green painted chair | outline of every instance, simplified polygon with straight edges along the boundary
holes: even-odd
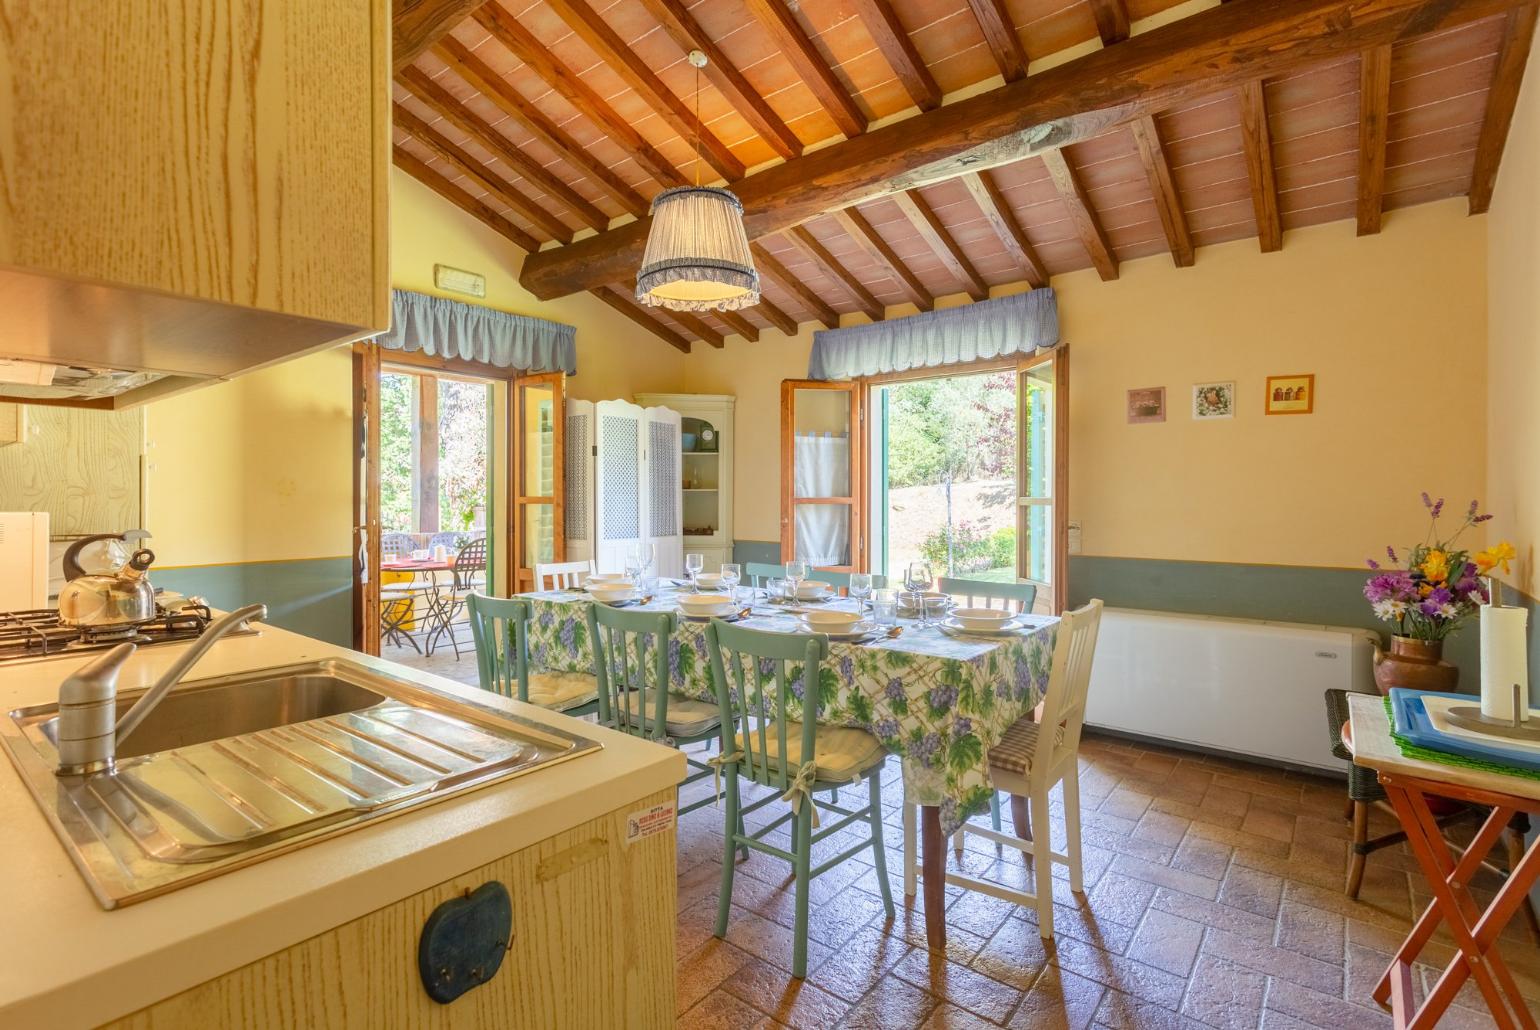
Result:
[[[1030,612],[1035,602],[1038,584],[1017,582],[997,582],[946,577],[940,577],[938,590],[951,595],[965,606],[1013,609],[1017,612]]]
[[[798,683],[816,685],[828,654],[827,636],[757,631],[713,620],[705,632],[721,725],[721,763],[726,784],[723,876],[714,935],[724,938],[730,913],[734,872],[733,851],[743,846],[790,862],[795,878],[793,976],[805,977],[810,881],[867,848],[871,850],[888,920],[894,919],[894,909],[885,866],[879,774],[886,754],[877,738],[864,730],[817,725],[818,690],[812,685],[803,690],[803,722],[791,720],[787,713]],[[862,819],[870,824],[870,836],[815,867],[811,863],[811,848]],[[862,809],[851,811],[818,797],[864,779],[869,783],[868,804]],[[791,802],[791,811],[751,834],[743,829],[743,816],[782,799]],[[745,806],[740,796],[740,777],[774,791]],[[766,836],[790,822],[791,851],[766,842]],[[842,817],[820,829],[816,809]]]
[[[785,573],[784,564],[748,563],[744,567],[744,574],[755,586],[762,587],[765,580],[784,577]],[[812,569],[808,575],[806,580],[827,583],[848,594],[851,573]],[[880,575],[872,575],[873,589],[887,587],[887,577]]]
[[[669,693],[670,668],[667,644],[677,627],[677,616],[670,612],[627,611],[596,603],[589,606],[588,621],[598,683],[598,722],[615,730],[676,747],[715,740],[718,735],[720,720],[718,705]],[[717,775],[714,766],[685,754],[691,771],[680,787]],[[679,815],[716,803],[714,794],[678,808]]]
[[[527,629],[532,610],[530,602],[520,598],[503,599],[472,592],[466,602],[477,659],[479,686],[487,691],[574,716],[583,715],[597,710],[598,686],[595,675],[576,672],[551,672],[529,669]]]

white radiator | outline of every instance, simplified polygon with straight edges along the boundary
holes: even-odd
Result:
[[[1086,721],[1093,726],[1265,760],[1341,772],[1343,765],[1330,752],[1322,693],[1329,687],[1373,693],[1372,658],[1375,635],[1369,630],[1107,608],[1102,617],[1089,692]]]

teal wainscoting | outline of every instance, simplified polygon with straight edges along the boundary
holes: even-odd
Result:
[[[752,562],[761,563],[777,563],[781,561],[781,550],[779,542],[735,540],[733,550],[734,561],[741,564]]]
[[[257,602],[267,604],[271,624],[345,647],[352,647],[352,566],[349,557],[174,568],[152,571],[155,586],[206,598],[212,606],[226,610]]]
[[[1110,606],[1243,618],[1368,628],[1388,637],[1386,624],[1374,619],[1361,591],[1370,572],[1366,570],[1196,562],[1083,556],[1071,556],[1069,574],[1070,603],[1075,607],[1096,596]],[[1479,632],[1473,619],[1446,642],[1445,658],[1460,667],[1460,690],[1474,692],[1479,689]],[[1531,686],[1540,685],[1540,629],[1536,625],[1536,602],[1512,591],[1507,594],[1508,604],[1525,603],[1530,607]]]

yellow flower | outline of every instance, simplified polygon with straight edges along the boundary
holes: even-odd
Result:
[[[1421,567],[1424,577],[1431,583],[1441,583],[1447,580],[1448,572],[1448,561],[1446,553],[1436,548],[1427,552]]]
[[[1485,574],[1498,567],[1505,574],[1510,572],[1510,562],[1517,557],[1516,551],[1513,545],[1506,541],[1501,541],[1495,545],[1474,555],[1474,560],[1480,573]]]

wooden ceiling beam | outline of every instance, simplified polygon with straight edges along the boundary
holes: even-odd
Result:
[[[488,205],[440,175],[427,164],[399,145],[394,145],[393,159],[396,166],[516,245],[527,251],[538,250],[540,243],[533,236],[510,221]]]
[[[1357,194],[1357,234],[1361,236],[1379,233],[1382,221],[1386,158],[1388,113],[1391,72],[1391,48],[1387,45],[1365,51],[1360,58],[1359,148]]]
[[[719,350],[725,346],[725,336],[702,318],[693,313],[665,308],[655,308],[657,312],[681,326],[694,339],[698,339]]]
[[[692,350],[690,341],[670,327],[659,321],[619,288],[605,285],[589,291],[597,298],[639,326],[663,340],[687,355]]]
[[[760,328],[737,311],[721,311],[712,313],[715,317],[748,342],[758,342],[760,333]]]
[[[966,173],[961,177],[970,194],[978,205],[985,219],[1021,269],[1025,278],[1033,288],[1039,288],[1048,284],[1049,276],[1046,268],[989,172]]]
[[[575,191],[564,181],[539,164],[489,124],[474,114],[447,90],[418,68],[405,69],[397,77],[398,81],[418,99],[441,117],[455,125],[524,178],[553,196],[593,229],[601,231],[608,227],[609,217]]]
[[[526,127],[534,136],[553,150],[567,164],[600,187],[625,210],[638,218],[645,216],[649,209],[649,202],[621,178],[587,153],[586,149],[566,133],[552,120],[457,40],[451,37],[434,47],[434,54],[455,73],[508,116]]]
[[[885,315],[884,305],[852,274],[803,226],[796,226],[784,235],[829,276],[841,285],[865,314],[874,321],[881,321]]]
[[[402,129],[478,185],[561,242],[571,242],[574,232],[544,206],[493,174],[488,168],[466,154],[426,122],[398,103],[393,105],[393,124]]]
[[[771,37],[784,57],[789,61],[800,78],[846,137],[855,137],[865,133],[867,118],[849,92],[836,76],[783,0],[744,0],[745,5]]]
[[[772,235],[826,213],[906,189],[1018,161],[1093,136],[1138,117],[1240,88],[1247,81],[1295,72],[1387,43],[1473,23],[1533,2],[1518,0],[1291,0],[1284,2],[1239,2],[1209,8],[1001,87],[870,131],[748,176],[733,186],[746,208],[745,224],[750,240]],[[649,227],[645,219],[560,248],[531,256],[522,267],[521,282],[536,296],[545,300],[623,278],[639,265]]]
[[[685,179],[681,172],[659,153],[624,119],[575,74],[554,58],[549,49],[498,3],[489,1],[471,15],[480,26],[566,100],[580,113],[624,148],[650,176],[666,187],[683,183]]]
[[[1252,80],[1240,86],[1239,95],[1241,116],[1240,123],[1259,243],[1263,253],[1280,250],[1282,234],[1275,173],[1264,89],[1261,80]]]
[[[911,302],[923,311],[932,310],[935,300],[924,285],[858,209],[851,208],[832,213],[832,217],[879,268],[886,269]]]
[[[1532,4],[1509,12],[1506,19],[1494,78],[1488,92],[1487,105],[1477,146],[1469,198],[1470,214],[1484,213],[1489,208],[1536,26],[1537,7]]]
[[[688,103],[670,89],[628,44],[583,0],[546,0],[546,2],[590,48],[636,92],[683,140],[690,141],[699,140],[702,158],[727,181],[735,181],[744,175],[745,167],[725,143],[700,122]]]
[[[1116,280],[1119,274],[1118,261],[1108,242],[1082,185],[1064,150],[1055,150],[1043,153],[1043,159],[1055,187],[1065,204],[1072,222],[1097,272],[1104,281]]]
[[[1127,40],[1130,34],[1130,20],[1124,0],[1089,0],[1098,31],[1104,45],[1108,46]]]
[[[1017,81],[1025,75],[1029,61],[1004,0],[967,0],[1001,75],[1007,83]]]
[[[911,98],[921,111],[928,111],[940,106],[943,93],[888,0],[854,0],[854,5],[861,20],[889,65]]]
[[[975,301],[988,298],[989,287],[926,200],[916,189],[896,194],[891,198],[912,224],[922,238],[947,268],[965,292]]]
[[[750,243],[756,266],[762,274],[771,276],[785,289],[799,299],[812,313],[813,318],[827,328],[836,328],[839,324],[839,315],[798,277],[790,273],[770,251],[760,243]]]
[[[392,55],[393,73],[398,74],[460,23],[470,16],[485,0],[394,0],[392,22]]]
[[[706,54],[708,61],[704,74],[764,141],[785,160],[802,154],[802,142],[696,21],[683,0],[642,0],[643,4],[680,49],[686,52],[696,48]]]
[[[1194,263],[1195,255],[1186,217],[1154,116],[1146,115],[1129,123],[1140,155],[1174,263],[1178,267],[1188,267]]]
[[[756,306],[757,311],[761,314],[785,335],[789,337],[797,335],[799,327],[795,318],[766,298],[762,291],[760,303]]]

